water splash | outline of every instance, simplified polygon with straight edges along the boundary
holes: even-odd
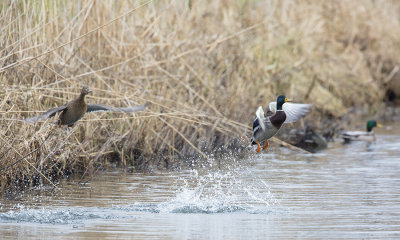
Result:
[[[274,197],[266,183],[258,179],[250,180],[242,177],[246,172],[241,172],[231,171],[227,172],[219,171],[213,172],[200,176],[197,170],[192,170],[190,174],[186,177],[178,178],[177,185],[180,186],[176,192],[175,197],[159,205],[160,212],[167,213],[227,213],[236,212],[259,213],[267,213],[271,211],[271,207],[279,202]]]
[[[199,170],[191,170],[180,174],[173,183],[165,188],[160,185],[158,191],[149,191],[150,196],[146,196],[147,201],[143,201],[125,205],[118,204],[107,207],[70,207],[70,208],[58,206],[44,208],[32,207],[30,208],[23,205],[16,205],[10,210],[6,212],[0,213],[0,222],[22,222],[56,224],[62,224],[81,223],[89,220],[102,219],[108,219],[133,218],[140,213],[152,213],[173,214],[177,213],[194,214],[246,213],[255,214],[267,214],[271,212],[273,207],[279,203],[272,194],[268,185],[265,181],[255,176],[256,175],[245,167],[237,167],[231,170],[222,170],[209,172],[205,169]]]
[[[11,210],[7,212],[0,213],[0,221],[7,222],[22,222],[56,224],[68,224],[86,221],[86,220],[101,219],[107,219],[118,218],[118,216],[105,209],[95,208],[88,208],[84,209],[82,208],[74,207],[72,208],[62,208],[50,209],[46,208],[36,209],[28,209],[22,208],[18,210]]]

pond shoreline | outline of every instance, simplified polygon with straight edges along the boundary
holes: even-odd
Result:
[[[43,178],[43,175],[37,173],[30,176],[24,176],[20,179],[16,178],[14,184],[9,184],[7,188],[2,190],[3,197],[12,198],[19,195],[20,192],[27,191],[42,186],[47,186],[48,190],[52,191],[56,190],[59,181],[71,178],[79,178],[83,182],[88,182],[95,174],[120,169],[126,171],[152,172],[154,170],[180,171],[182,169],[192,169],[201,168],[207,166],[213,166],[218,169],[225,168],[221,165],[221,161],[226,163],[225,159],[246,159],[255,154],[255,149],[247,145],[243,144],[242,140],[235,141],[226,148],[219,146],[211,152],[204,151],[206,158],[200,155],[170,158],[170,155],[154,155],[146,157],[145,155],[137,155],[134,160],[125,157],[124,162],[119,152],[110,152],[109,155],[99,159],[100,163],[94,166],[90,169],[77,169],[65,168],[62,174],[55,172],[49,177]],[[297,134],[300,129],[304,129],[295,137],[298,137],[297,142],[306,136],[308,127],[313,125],[298,126],[302,124],[296,124],[284,128],[279,132],[278,136],[271,140],[271,146],[270,151],[279,147],[287,148],[294,152],[302,153],[313,152],[323,152],[326,146],[320,149],[311,149],[301,150],[302,146],[298,146],[300,149],[295,146],[296,140],[291,139],[291,132],[295,129]],[[321,137],[329,133],[328,138],[323,137],[326,143],[339,139],[339,133],[347,128],[364,130],[363,122],[359,119],[366,119],[365,114],[353,114],[353,118],[357,117],[358,121],[351,121],[347,120],[337,124],[340,120],[328,118],[322,122],[327,125],[321,128],[325,131],[312,130]],[[387,109],[374,119],[384,119],[385,122],[394,122],[400,119],[400,107],[387,107]],[[29,157],[31,154],[35,154],[45,144],[45,140],[36,149],[23,158]],[[327,126],[336,126],[330,129]],[[22,161],[22,158],[14,162]]]
[[[317,154],[303,154],[274,145],[271,152],[256,154],[243,159],[228,156],[219,164],[194,166],[177,170],[153,169],[148,172],[137,171],[131,168],[110,168],[93,174],[91,179],[80,179],[77,175],[59,183],[59,191],[51,191],[51,187],[43,186],[31,191],[26,191],[15,198],[0,201],[0,235],[7,238],[85,239],[89,236],[106,239],[244,239],[267,238],[288,239],[301,236],[306,238],[325,239],[337,238],[374,239],[395,238],[399,236],[400,199],[399,198],[400,163],[397,159],[400,153],[399,130],[400,125],[398,122],[376,129],[377,141],[371,144],[363,142],[344,144],[338,141],[329,143],[329,148]]]

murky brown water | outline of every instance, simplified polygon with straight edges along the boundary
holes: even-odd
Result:
[[[391,126],[384,129],[377,129],[378,140],[375,144],[356,143],[349,145],[342,145],[338,142],[331,144],[328,149],[322,153],[311,155],[300,154],[286,149],[274,147],[252,159],[241,160],[227,159],[231,163],[222,170],[209,170],[216,167],[174,172],[156,171],[148,174],[117,171],[99,175],[87,184],[79,184],[69,181],[62,184],[62,190],[55,195],[48,194],[46,189],[40,189],[34,194],[25,194],[19,200],[11,201],[2,199],[0,206],[0,234],[1,238],[62,239],[234,239],[301,238],[307,239],[342,238],[366,239],[400,238],[400,126]]]

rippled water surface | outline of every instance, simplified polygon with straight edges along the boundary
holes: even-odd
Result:
[[[291,238],[317,239],[326,238],[352,238],[357,239],[400,238],[400,126],[392,126],[376,130],[378,141],[373,144],[358,143],[343,145],[338,142],[330,144],[329,148],[320,154],[308,155],[273,146],[262,154],[253,156],[249,159],[226,159],[219,164],[194,170],[169,171],[154,171],[150,173],[130,173],[119,171],[98,174],[90,182],[83,184],[76,181],[66,181],[60,185],[61,190],[54,194],[44,188],[25,194],[15,200],[0,199],[0,234],[1,238],[63,239],[244,239]]]

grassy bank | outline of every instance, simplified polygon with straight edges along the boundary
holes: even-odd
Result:
[[[51,182],[61,175],[72,172],[91,173],[97,166],[105,166],[111,162],[143,168],[150,165],[163,168],[179,165],[178,160],[189,156],[204,158],[212,151],[247,145],[254,113],[258,105],[265,105],[282,92],[296,101],[314,103],[313,113],[308,118],[319,129],[326,118],[336,119],[345,115],[352,106],[374,114],[381,108],[389,85],[397,74],[399,62],[400,4],[394,1],[295,1],[283,0],[257,1],[227,0],[205,1],[154,1],[148,2],[128,1],[41,1],[17,0],[0,3],[0,67],[0,163],[1,175],[0,184],[3,191],[10,186]],[[54,127],[51,120],[33,125],[16,120],[36,115],[49,108],[60,105],[77,96],[82,85],[88,85],[93,91],[86,101],[118,106],[151,103],[149,110],[132,115],[97,113],[87,115],[70,132]]]

